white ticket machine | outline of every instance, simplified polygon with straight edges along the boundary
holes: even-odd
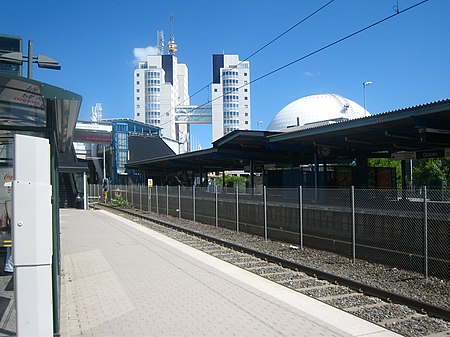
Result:
[[[12,200],[13,214],[12,228],[15,294],[16,302],[17,328],[17,336],[53,336],[52,289],[52,212],[51,199],[52,189],[50,183],[50,148],[48,139],[15,134],[14,143],[14,178],[12,186]]]

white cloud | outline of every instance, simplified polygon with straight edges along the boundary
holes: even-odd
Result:
[[[154,46],[148,46],[145,48],[134,48],[133,51],[135,59],[135,62],[143,61],[149,55],[157,55],[158,51],[158,48]]]

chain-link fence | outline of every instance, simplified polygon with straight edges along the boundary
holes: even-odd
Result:
[[[111,187],[105,196],[107,201],[120,197],[126,200],[132,207],[147,211],[178,217],[240,232],[250,233],[270,239],[296,244],[301,248],[305,246],[327,250],[350,257],[353,261],[357,258],[401,268],[450,279],[450,192],[443,190],[429,190],[425,189],[402,191],[383,189],[357,189],[280,188],[261,188],[257,189],[208,187],[158,186],[123,185]],[[88,200],[104,200],[105,195],[100,185],[90,185]]]

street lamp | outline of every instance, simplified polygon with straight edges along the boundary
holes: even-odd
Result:
[[[366,106],[366,87],[373,84],[373,82],[369,81],[365,81],[367,82],[363,82],[363,93],[364,101],[363,106],[364,110],[364,114],[366,117],[366,111],[367,113]]]
[[[37,57],[33,57],[33,41],[29,40],[28,43],[28,56],[24,56],[21,52],[17,52],[5,53],[0,56],[0,61],[1,61],[13,64],[21,65],[25,62],[28,63],[27,77],[31,79],[32,77],[32,63],[38,64],[38,67],[43,68],[59,70],[61,69],[61,65],[55,60],[47,56],[43,55],[38,55]]]

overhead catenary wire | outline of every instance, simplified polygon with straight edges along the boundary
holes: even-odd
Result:
[[[286,30],[261,47],[241,61],[236,65],[235,65],[230,69],[234,69],[236,68],[241,64],[260,52],[285,35],[295,28],[309,19],[335,1],[336,0],[330,0],[330,1],[319,8]],[[194,93],[190,98],[194,96],[209,86],[214,83],[212,81]],[[186,101],[185,99],[185,101],[179,104],[180,105]]]
[[[295,64],[327,49],[361,33],[395,17],[423,4],[430,0],[423,0],[402,10],[398,10],[393,14],[386,17],[360,29],[324,46],[318,49],[292,61],[252,80],[247,83],[240,86],[237,88],[239,89],[243,88],[251,84],[261,80],[271,75]],[[211,100],[188,111],[188,113],[196,110],[196,109],[204,107],[210,103],[227,95],[228,94],[224,94],[217,97]]]
[[[244,62],[248,60],[272,44],[291,31],[312,17],[317,14],[328,6],[336,0],[331,0],[302,19],[286,30],[284,31],[261,47],[241,61],[236,65],[230,68],[234,69]],[[202,91],[210,86],[214,82],[210,82],[199,89],[183,101],[175,106],[174,108],[181,106],[187,101]],[[161,126],[173,121],[173,117],[172,119],[160,125]],[[206,103],[201,106],[203,106],[209,103]],[[166,112],[169,113],[172,109]],[[189,111],[196,110],[193,109]]]

